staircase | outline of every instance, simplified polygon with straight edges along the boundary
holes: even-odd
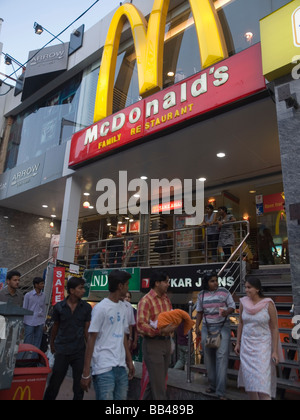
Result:
[[[265,296],[273,299],[275,303],[278,313],[279,329],[282,345],[284,351],[285,361],[280,364],[277,370],[277,383],[278,393],[277,397],[280,399],[285,399],[287,391],[298,392],[298,398],[300,398],[300,376],[299,361],[295,360],[297,356],[297,345],[291,336],[292,328],[292,319],[293,315],[290,311],[293,304],[293,299],[290,274],[290,268],[287,264],[282,266],[264,266],[259,269],[253,269],[248,276],[259,278],[262,284]],[[228,378],[236,380],[238,373],[237,367],[239,358],[234,352],[233,348],[237,338],[231,338],[232,348],[230,352],[228,372]],[[190,370],[199,373],[206,373],[205,365],[193,365]],[[236,337],[239,315],[238,313],[233,315],[237,321],[236,325],[232,322],[232,335]],[[244,295],[243,291],[234,295],[237,307],[239,309],[239,299]]]

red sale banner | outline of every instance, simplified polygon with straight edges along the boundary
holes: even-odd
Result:
[[[63,267],[55,267],[54,270],[53,280],[52,299],[52,306],[64,300],[65,282],[65,268]]]

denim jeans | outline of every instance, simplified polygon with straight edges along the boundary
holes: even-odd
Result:
[[[31,326],[24,324],[25,333],[24,342],[26,344],[30,344],[40,349],[43,334],[44,326],[45,325],[35,326]]]
[[[214,392],[215,390],[217,396],[221,397],[225,395],[226,390],[227,376],[227,372],[229,355],[230,333],[230,326],[228,322],[224,325],[221,331],[222,338],[220,347],[216,349],[205,348],[205,343],[208,333],[207,328],[204,321],[202,329],[202,346],[204,353],[204,362],[207,370],[209,386]],[[209,326],[209,331],[212,332],[220,330],[220,326]]]
[[[109,372],[93,376],[93,380],[96,396],[96,400],[127,400],[128,386],[128,375],[125,367],[121,367],[117,366],[112,368]]]

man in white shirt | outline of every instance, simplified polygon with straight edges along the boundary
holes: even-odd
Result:
[[[134,373],[134,368],[125,333],[128,328],[128,320],[127,311],[125,305],[121,299],[124,298],[128,290],[129,280],[132,276],[124,271],[115,270],[110,273],[108,278],[109,290],[109,296],[95,306],[93,310],[86,351],[84,368],[81,383],[82,388],[87,392],[91,383],[90,367],[92,364],[92,374],[96,396],[96,400],[126,400],[128,389],[128,378],[132,380]],[[127,375],[126,364],[130,372]]]

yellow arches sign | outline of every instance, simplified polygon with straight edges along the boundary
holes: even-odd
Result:
[[[165,29],[170,0],[154,0],[154,4],[148,23],[140,11],[132,3],[127,3],[119,7],[112,19],[104,47],[97,89],[94,117],[94,123],[112,114],[113,91],[118,50],[124,24],[129,21],[132,31],[136,53],[140,96],[146,97],[162,89],[163,85],[163,58]],[[222,29],[212,0],[189,0],[194,19],[199,45],[202,67],[206,68],[228,56]]]

